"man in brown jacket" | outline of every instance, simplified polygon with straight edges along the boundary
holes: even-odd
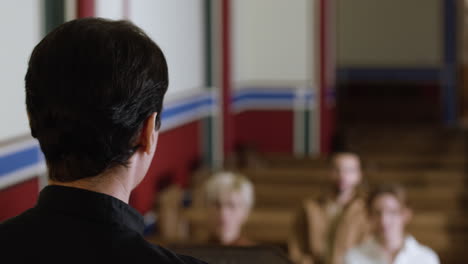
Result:
[[[306,199],[303,203],[296,217],[291,238],[289,242],[289,249],[291,258],[295,263],[302,264],[341,264],[347,251],[362,241],[367,233],[367,223],[365,202],[359,190],[359,186],[361,182],[362,176],[360,160],[356,154],[346,152],[343,152],[332,155],[332,171],[330,175],[330,183],[329,188],[315,198]]]

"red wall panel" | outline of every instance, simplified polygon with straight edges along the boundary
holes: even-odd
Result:
[[[293,153],[293,145],[294,113],[290,110],[282,110],[260,111],[254,110],[256,111],[247,111],[240,113],[235,116],[235,140],[236,144],[247,144],[262,152],[289,153]]]
[[[77,3],[77,17],[80,18],[91,17],[95,16],[95,0],[79,0]]]
[[[37,200],[39,187],[38,178],[34,178],[29,180],[7,188],[0,191],[0,221],[3,221],[7,219],[17,215],[30,208],[34,206]]]

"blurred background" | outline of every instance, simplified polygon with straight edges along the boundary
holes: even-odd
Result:
[[[30,52],[45,34],[61,23],[76,18],[93,16],[114,19],[128,19],[143,29],[163,50],[168,60],[170,84],[162,115],[163,121],[156,156],[146,178],[132,194],[131,204],[146,217],[148,238],[152,241],[187,241],[196,237],[199,217],[192,209],[196,206],[196,187],[203,177],[218,169],[227,168],[242,171],[255,184],[256,204],[246,228],[250,238],[262,243],[284,246],[287,238],[292,212],[304,197],[320,188],[320,180],[326,169],[325,157],[333,151],[351,149],[362,156],[368,182],[398,181],[407,187],[411,203],[416,213],[410,230],[421,242],[430,246],[441,256],[443,263],[461,263],[468,260],[462,249],[468,243],[467,176],[468,81],[467,2],[460,0],[140,0],[16,0],[0,2],[0,74],[0,222],[10,218],[33,206],[41,188],[47,184],[46,169],[37,143],[30,135],[24,103],[24,77]]]

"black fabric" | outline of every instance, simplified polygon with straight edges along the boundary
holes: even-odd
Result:
[[[125,203],[111,196],[81,189],[53,185],[45,187],[41,192],[36,206],[20,215],[8,220],[0,225],[0,246],[2,263],[144,263],[162,264],[171,263],[205,263],[190,257],[176,254],[164,248],[148,243],[142,236],[144,225],[142,216],[135,210]]]
[[[283,251],[278,248],[263,246],[253,246],[249,247],[241,246],[228,247],[222,246],[211,246],[197,246],[175,247],[172,249],[176,252],[191,255],[208,262],[212,263],[247,264],[261,264],[265,263],[270,264],[292,264]]]

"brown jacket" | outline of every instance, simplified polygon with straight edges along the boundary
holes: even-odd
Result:
[[[338,215],[332,221],[326,208],[330,201],[324,198],[320,199],[309,199],[305,200],[296,217],[293,227],[293,231],[289,243],[289,249],[292,260],[296,263],[304,264],[308,263],[321,264],[342,264],[344,256],[349,249],[358,244],[364,239],[368,232],[368,224],[364,200],[360,198],[354,199],[338,213]]]

